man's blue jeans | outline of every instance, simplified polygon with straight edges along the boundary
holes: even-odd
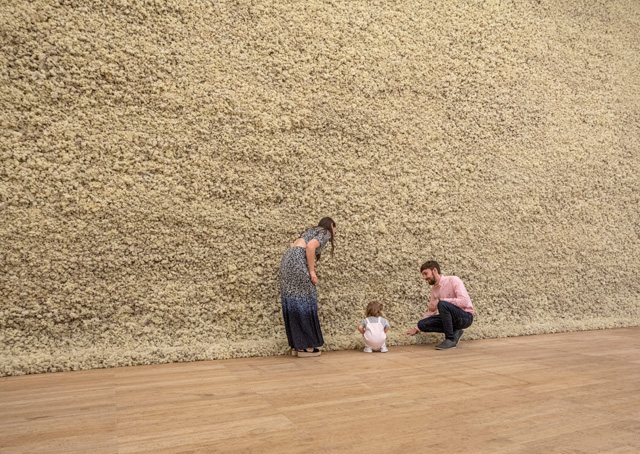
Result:
[[[447,339],[454,340],[454,330],[469,328],[473,322],[473,315],[465,311],[451,303],[442,300],[438,302],[438,310],[439,314],[420,320],[417,325],[421,332],[433,332],[444,333]]]

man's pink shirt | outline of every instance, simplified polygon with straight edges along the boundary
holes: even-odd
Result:
[[[441,300],[451,303],[467,312],[474,314],[474,310],[471,300],[461,279],[456,276],[441,276],[438,284],[432,286],[430,293],[430,299],[429,308],[434,308],[434,310],[429,310],[425,313],[424,318],[436,315],[437,311],[437,303]]]

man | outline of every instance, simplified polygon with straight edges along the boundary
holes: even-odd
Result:
[[[421,273],[424,279],[431,285],[430,300],[427,311],[424,315],[424,319],[420,320],[416,327],[406,333],[408,335],[414,335],[420,332],[439,332],[445,334],[445,340],[435,348],[439,350],[444,350],[456,347],[465,329],[473,323],[474,311],[470,298],[461,279],[455,276],[444,276],[440,274],[440,265],[434,261],[428,261],[421,266]]]

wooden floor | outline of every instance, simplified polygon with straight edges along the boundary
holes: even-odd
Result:
[[[640,328],[622,329],[475,341],[463,341],[455,351],[434,351],[433,345],[392,347],[387,354],[350,351],[325,353],[319,358],[272,357],[121,368],[0,378],[0,453],[29,453],[319,453],[634,453],[640,453]]]

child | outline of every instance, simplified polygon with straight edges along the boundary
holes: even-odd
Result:
[[[366,318],[361,321],[358,329],[363,336],[365,345],[364,353],[372,353],[373,350],[380,350],[380,352],[385,353],[388,351],[386,344],[386,334],[390,327],[389,321],[382,317],[383,304],[374,301],[368,304],[365,312]]]

